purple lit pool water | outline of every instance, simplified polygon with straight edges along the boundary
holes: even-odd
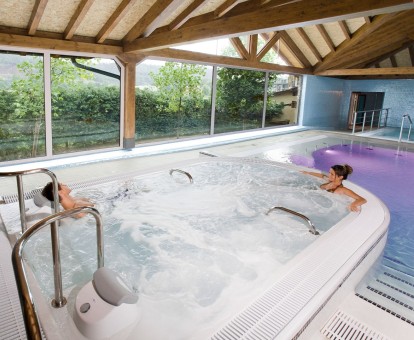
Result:
[[[387,243],[384,253],[384,257],[406,267],[408,273],[414,271],[414,176],[413,172],[414,166],[414,153],[411,152],[373,146],[349,144],[331,146],[312,152],[313,160],[297,156],[292,158],[292,162],[301,165],[310,166],[327,173],[332,165],[347,163],[353,167],[354,173],[347,179],[367,189],[383,200],[390,210],[391,218]]]

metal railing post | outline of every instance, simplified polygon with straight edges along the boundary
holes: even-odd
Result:
[[[34,302],[28,283],[23,261],[23,252],[26,242],[39,230],[50,224],[57,224],[58,221],[64,218],[76,215],[83,212],[92,214],[95,218],[97,231],[97,256],[98,268],[104,267],[104,253],[103,230],[102,218],[97,210],[91,207],[80,207],[54,214],[49,216],[34,224],[31,228],[27,229],[17,241],[13,248],[12,255],[12,261],[23,314],[27,334],[29,339],[42,339],[40,326]],[[55,298],[52,302],[53,307],[62,307],[66,304],[66,300],[63,295],[62,284],[55,288]],[[62,282],[60,266],[60,257],[57,256],[58,261],[54,266],[55,282]],[[53,249],[59,243],[59,239],[55,246],[52,243],[52,253],[59,253],[59,249]],[[61,275],[57,279],[56,275]]]
[[[355,110],[354,114],[353,125],[352,134],[355,134],[356,121],[357,117],[357,113]]]

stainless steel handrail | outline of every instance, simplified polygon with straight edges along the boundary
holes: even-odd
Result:
[[[383,126],[387,126],[387,122],[388,118],[389,108],[385,108],[387,109],[376,109],[372,110],[356,111],[353,113],[353,117],[352,134],[355,134],[355,131],[357,122],[357,118],[359,113],[363,113],[362,128],[361,132],[364,132],[365,126],[367,119],[367,114],[371,113],[370,120],[371,118],[370,125],[370,130],[372,130],[374,123],[375,118],[378,113],[378,123],[377,128],[381,128],[381,121],[383,116],[383,112],[385,112],[385,115],[384,122]]]
[[[400,133],[398,142],[401,142],[403,129],[405,120],[406,118],[408,119],[410,124],[409,126],[409,130],[407,138],[407,141],[409,141],[412,127],[412,122],[411,118],[409,114],[404,114],[402,118],[401,126],[400,129]]]
[[[315,235],[319,235],[319,232],[318,232],[313,224],[308,217],[293,210],[284,207],[278,206],[274,206],[276,207],[273,207],[266,212],[266,215],[268,215],[271,211],[276,210],[281,210],[290,213],[303,219],[308,223],[309,227],[309,232],[310,232]]]
[[[18,198],[19,202],[20,216],[22,230],[22,234],[27,229],[27,225],[25,217],[25,206],[23,185],[22,176],[25,175],[31,174],[44,173],[48,175],[52,180],[53,190],[54,194],[58,192],[58,183],[56,175],[52,171],[42,168],[34,169],[21,171],[9,172],[0,172],[0,177],[16,177],[17,183]],[[57,213],[59,212],[59,198],[57,194],[54,197],[54,212]]]
[[[171,169],[169,172],[170,176],[171,175],[175,172],[178,172],[184,174],[189,178],[191,184],[192,182],[193,184],[193,179],[191,175],[187,172],[179,169]]]
[[[23,261],[23,252],[25,244],[32,235],[44,227],[50,224],[57,224],[56,222],[64,218],[76,215],[80,213],[89,213],[93,215],[96,221],[97,233],[97,246],[98,268],[103,267],[104,263],[103,225],[101,217],[99,213],[95,208],[89,207],[80,207],[51,215],[41,220],[25,231],[15,244],[12,253],[12,261],[23,314],[27,334],[29,339],[42,339],[40,326],[33,298],[29,287],[26,273]],[[60,266],[60,260],[56,265],[60,268],[54,272],[55,276],[55,280],[60,282],[58,294],[55,293],[55,298],[52,302],[52,306],[57,307],[62,307],[66,304],[66,300],[63,295],[62,286],[62,280]],[[58,249],[53,249],[53,242],[52,244],[52,253],[58,252]],[[56,277],[58,272],[60,276]],[[56,285],[55,292],[56,293]]]

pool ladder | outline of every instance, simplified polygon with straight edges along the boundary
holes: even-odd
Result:
[[[309,232],[315,235],[320,235],[320,233],[318,232],[313,224],[308,217],[293,210],[284,207],[278,206],[274,206],[276,207],[273,207],[266,212],[266,215],[275,210],[281,210],[287,212],[291,214],[299,217],[306,221],[309,226]]]
[[[409,129],[407,139],[408,142],[410,139],[410,135],[412,126],[412,122],[411,118],[409,114],[404,114],[402,118],[402,120],[401,125],[399,138],[398,142],[401,142],[402,136],[405,120],[406,118],[409,122]]]

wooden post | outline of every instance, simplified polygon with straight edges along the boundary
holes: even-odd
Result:
[[[136,62],[127,62],[125,64],[124,105],[124,124],[123,149],[131,149],[135,147],[135,106],[136,108],[135,99],[135,90],[136,68]]]

